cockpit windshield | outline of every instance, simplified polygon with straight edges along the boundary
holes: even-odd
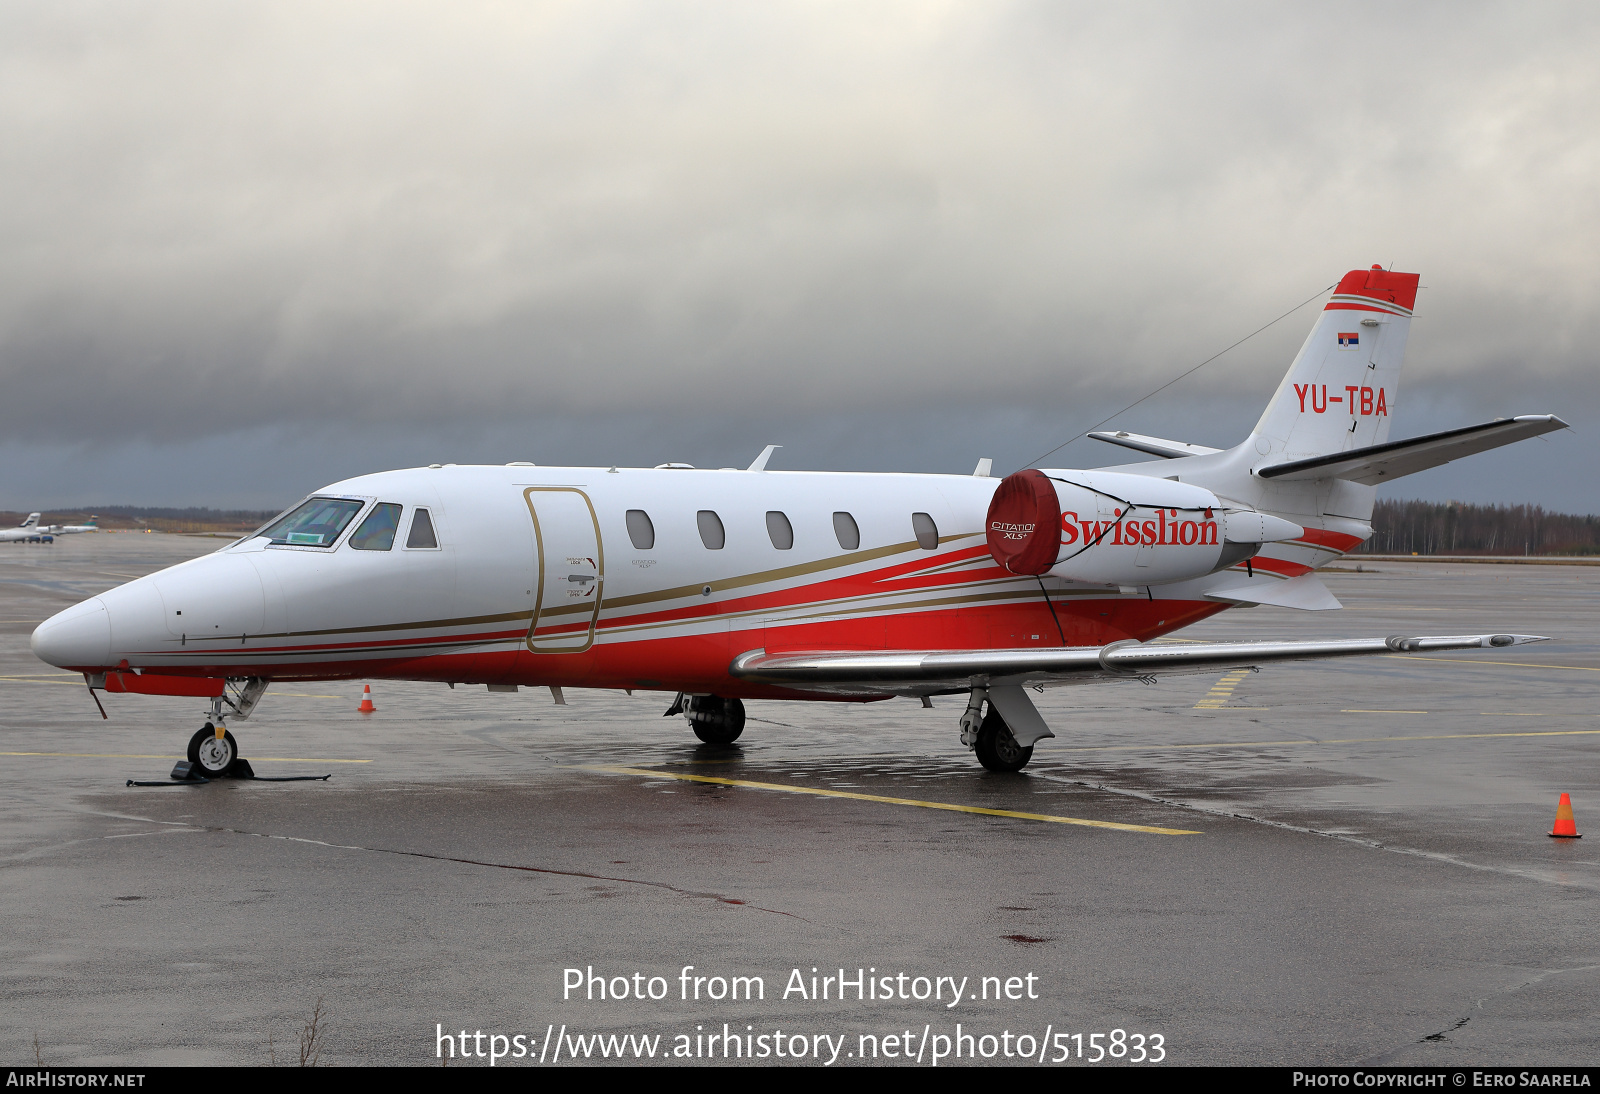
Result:
[[[365,504],[361,501],[329,498],[311,498],[257,533],[256,537],[268,537],[273,545],[331,547],[349,523]]]
[[[391,549],[397,532],[402,506],[395,503],[379,503],[350,537],[349,546],[354,550],[387,551]]]

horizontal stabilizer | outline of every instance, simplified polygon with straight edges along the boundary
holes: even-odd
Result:
[[[1267,605],[1315,611],[1340,609],[1342,605],[1314,574],[1303,574],[1287,580],[1272,578],[1250,581],[1206,590],[1204,594],[1208,599],[1228,601],[1238,603]]]
[[[1098,679],[1203,673],[1282,660],[1300,660],[1408,652],[1498,648],[1549,640],[1541,636],[1501,634],[1316,640],[1194,643],[1123,641],[1100,647],[922,651],[827,651],[770,654],[759,648],[735,657],[729,669],[734,678],[803,691],[862,697],[924,694],[964,690],[977,682],[987,682],[992,695],[997,687],[1010,685],[1087,683]]]
[[[1213,448],[1125,432],[1102,432],[1088,432],[1087,437],[1169,459],[1189,456],[1213,454],[1222,450]]]
[[[1286,481],[1334,478],[1370,485],[1374,485],[1444,464],[1462,457],[1568,427],[1567,423],[1553,415],[1525,415],[1446,431],[1417,438],[1381,444],[1257,469],[1256,474],[1263,479]]]

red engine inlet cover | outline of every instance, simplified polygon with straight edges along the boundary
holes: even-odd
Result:
[[[1049,478],[1037,469],[1026,469],[1008,476],[999,484],[989,506],[986,523],[987,542],[992,556],[998,564],[1014,574],[1042,575],[1054,565],[1059,550],[1061,513],[1057,493]]]

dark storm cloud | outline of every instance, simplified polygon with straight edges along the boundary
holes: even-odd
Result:
[[[216,4],[36,4],[0,10],[0,372],[8,442],[50,445],[69,437],[168,453],[249,427],[294,439],[336,426],[348,437],[536,432],[553,437],[665,425],[642,449],[701,435],[740,451],[783,424],[832,452],[830,416],[844,410],[955,464],[995,446],[959,433],[1023,414],[1038,438],[996,438],[1028,458],[1234,340],[1357,265],[1391,261],[1425,275],[1406,379],[1413,418],[1552,410],[1592,415],[1600,211],[1600,15],[1581,5],[1102,5]],[[1172,392],[1164,414],[1182,430],[1184,405],[1207,409],[1185,434],[1202,443],[1249,425],[1311,321],[1309,308]]]

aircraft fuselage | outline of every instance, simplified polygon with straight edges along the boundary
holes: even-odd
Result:
[[[674,690],[760,698],[792,693],[729,677],[730,660],[749,650],[1013,649],[1101,645],[1124,638],[1147,640],[1222,610],[1184,584],[1121,587],[1013,575],[996,565],[985,542],[985,515],[998,480],[969,476],[449,465],[369,475],[335,484],[315,495],[361,504],[331,547],[252,539],[107,592],[67,612],[35,644],[48,661],[92,672],[122,665],[177,675],[286,678],[381,677],[460,682]],[[400,506],[398,534],[386,550],[354,549],[355,529],[384,503]],[[1331,555],[1325,546],[1273,544],[1279,567],[1303,573]],[[427,510],[437,546],[407,546],[408,531],[418,509]]]

